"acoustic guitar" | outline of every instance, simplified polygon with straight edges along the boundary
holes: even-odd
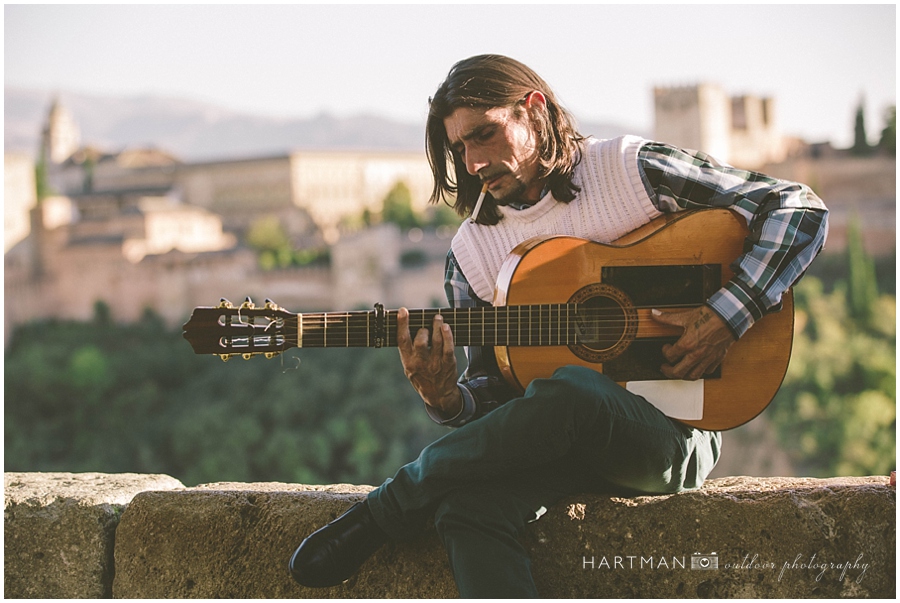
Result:
[[[438,312],[453,330],[456,346],[492,346],[503,375],[510,384],[523,391],[533,379],[549,377],[558,366],[579,365],[598,371],[645,397],[671,417],[697,428],[723,430],[746,423],[765,409],[781,385],[790,357],[793,334],[793,307],[791,291],[784,293],[782,311],[766,315],[732,346],[719,369],[698,382],[672,381],[661,375],[662,345],[676,341],[682,329],[653,321],[650,309],[686,309],[699,306],[734,275],[729,266],[742,252],[747,229],[744,221],[731,210],[713,209],[665,215],[609,245],[567,236],[535,238],[521,243],[509,255],[500,269],[492,306],[410,310],[410,329],[429,328]],[[291,313],[267,300],[264,307],[256,307],[249,299],[237,307],[223,299],[217,307],[197,307],[182,333],[197,354],[215,354],[226,360],[238,354],[246,359],[259,354],[271,358],[290,348],[396,347],[397,310],[386,310],[379,304],[370,311]]]

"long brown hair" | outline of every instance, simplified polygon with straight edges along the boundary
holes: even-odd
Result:
[[[482,186],[480,179],[469,174],[460,155],[451,149],[443,120],[460,107],[516,107],[531,92],[540,91],[546,99],[546,111],[534,112],[534,124],[539,140],[540,178],[547,178],[548,186],[555,199],[565,202],[572,201],[579,189],[573,182],[574,170],[581,157],[581,141],[585,138],[577,132],[574,118],[560,104],[547,83],[531,69],[518,61],[501,55],[479,55],[457,62],[429,102],[430,106],[426,127],[426,149],[434,180],[430,202],[435,203],[456,197],[452,208],[462,217],[469,215],[473,209]],[[488,195],[477,218],[480,224],[496,224],[502,218],[493,200]]]

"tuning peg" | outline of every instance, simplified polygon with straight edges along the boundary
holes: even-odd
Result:
[[[256,307],[249,296],[247,296],[241,306],[241,308],[252,309]]]
[[[222,299],[221,297],[218,307],[226,309],[234,307],[232,303],[230,301],[223,297]]]

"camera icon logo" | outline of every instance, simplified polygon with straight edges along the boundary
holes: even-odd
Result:
[[[691,570],[709,570],[718,569],[718,554],[715,552],[707,554],[695,553],[691,556]]]

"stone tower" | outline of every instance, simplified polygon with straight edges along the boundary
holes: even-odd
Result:
[[[42,143],[41,152],[45,161],[49,164],[60,164],[73,155],[80,148],[80,134],[79,129],[72,115],[61,103],[57,97],[51,107],[42,135]]]
[[[723,161],[729,161],[730,150],[731,101],[721,88],[712,84],[700,84],[695,86],[654,88],[655,124],[655,136],[659,141],[669,143],[687,149],[703,151]]]
[[[706,152],[720,161],[746,169],[757,169],[767,163],[782,161],[785,156],[785,144],[777,122],[774,99],[749,95],[730,97],[719,87],[713,84],[705,83],[693,86],[654,88],[655,126],[654,136],[657,140],[684,148]]]

